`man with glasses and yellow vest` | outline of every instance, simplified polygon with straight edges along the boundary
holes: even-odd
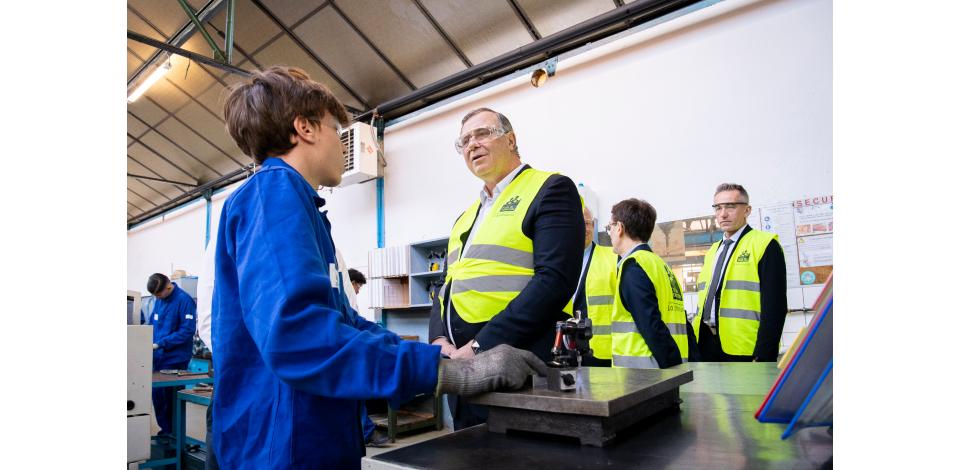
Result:
[[[469,170],[484,183],[478,198],[456,220],[449,239],[445,281],[431,316],[430,343],[441,346],[441,352],[455,359],[468,358],[501,344],[531,351],[543,360],[549,360],[556,322],[569,317],[561,311],[574,293],[580,271],[584,228],[579,194],[573,181],[563,175],[537,170],[521,162],[512,125],[504,115],[486,108],[478,108],[466,114],[454,145]],[[486,422],[486,408],[471,406],[451,396],[450,405],[456,429]]]
[[[656,210],[646,201],[631,198],[618,203],[611,209],[611,221],[607,228],[615,252],[621,256],[616,278],[616,286],[612,326],[612,366],[644,369],[672,367],[688,360],[687,324],[681,288],[669,266],[653,252],[647,243],[653,231],[656,220]]]
[[[593,241],[594,229],[596,221],[588,207],[583,205],[583,215],[585,227],[583,256],[580,275],[575,294],[563,311],[571,316],[576,309],[580,311],[592,320],[592,337],[590,342],[593,355],[582,359],[582,366],[611,367],[611,317],[613,309],[618,257],[611,247],[600,246]]]
[[[753,229],[745,222],[751,211],[748,193],[742,185],[725,183],[716,188],[713,206],[718,227],[724,232],[723,239],[713,244],[706,254],[698,280],[698,312],[693,322],[702,361],[723,362],[776,361],[787,309],[785,258],[776,234]]]

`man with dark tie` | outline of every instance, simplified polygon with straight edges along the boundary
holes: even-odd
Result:
[[[776,361],[787,309],[786,294],[786,272],[784,255],[776,234],[753,229],[745,222],[751,211],[748,193],[742,185],[726,183],[716,189],[713,207],[718,227],[724,232],[723,239],[713,244],[706,254],[703,267],[698,279],[698,312],[693,322],[702,361],[730,362]]]

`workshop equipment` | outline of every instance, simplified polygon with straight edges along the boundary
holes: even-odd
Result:
[[[127,334],[127,463],[146,461],[150,456],[150,428],[152,404],[152,347],[153,327],[149,325],[127,325]]]
[[[679,406],[679,385],[693,381],[693,372],[682,368],[660,369],[638,369],[595,367],[581,367],[576,369],[577,375],[575,389],[571,391],[557,391],[549,388],[545,378],[534,377],[533,387],[513,392],[494,392],[478,395],[470,399],[471,404],[488,406],[487,429],[492,432],[505,433],[509,430],[528,431],[556,435],[575,437],[584,445],[599,447],[609,444],[620,430],[660,411]]]
[[[556,321],[556,333],[554,345],[551,351],[553,359],[547,363],[550,368],[547,378],[547,386],[550,390],[559,391],[571,391],[576,389],[578,370],[582,362],[582,357],[589,357],[593,354],[588,342],[592,337],[592,321],[588,318],[584,318],[580,310],[575,310],[574,316],[564,321]]]

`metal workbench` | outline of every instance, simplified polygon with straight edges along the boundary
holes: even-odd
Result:
[[[603,448],[583,446],[566,438],[524,433],[499,434],[488,432],[485,425],[476,426],[433,439],[363,459],[362,468],[367,469],[428,468],[460,469],[495,468],[499,470],[541,468],[761,468],[819,468],[832,465],[833,439],[828,428],[806,428],[787,440],[780,440],[784,425],[759,423],[753,416],[780,372],[773,363],[691,363],[677,366],[694,370],[694,381],[680,387],[681,411],[670,410],[650,417],[620,433],[614,443]]]

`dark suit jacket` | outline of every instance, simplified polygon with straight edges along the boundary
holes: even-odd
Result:
[[[632,258],[623,261],[621,279],[618,289],[624,306],[631,314],[640,334],[651,351],[661,368],[667,368],[683,363],[679,348],[671,335],[662,318],[654,285],[643,269]],[[636,251],[643,250],[652,252],[648,244],[644,243],[635,248],[630,254]]]
[[[773,240],[767,247],[758,265],[758,273],[760,281],[761,319],[753,358],[759,361],[776,361],[779,353],[779,343],[781,338],[787,310],[786,287],[786,271],[784,254],[782,248],[777,240]],[[720,281],[714,305],[715,310],[719,307],[723,289]],[[752,228],[748,224],[732,249],[730,253],[734,253],[739,242]],[[708,328],[701,319],[700,329]]]
[[[532,351],[544,360],[549,359],[555,331],[555,322],[568,317],[561,311],[573,294],[577,283],[582,260],[584,225],[578,190],[572,180],[565,176],[557,174],[548,178],[532,203],[522,223],[523,233],[533,240],[534,275],[523,290],[500,312],[488,322],[472,324],[462,320],[451,304],[450,326],[454,338],[449,337],[448,327],[440,317],[439,302],[435,302],[431,314],[429,334],[431,340],[446,335],[459,348],[476,338],[483,351],[500,344],[505,344]],[[461,239],[465,242],[471,231],[467,231]],[[523,173],[530,166],[524,165]],[[443,294],[448,299],[449,291]]]

